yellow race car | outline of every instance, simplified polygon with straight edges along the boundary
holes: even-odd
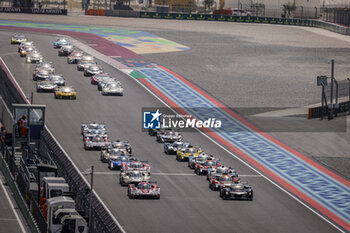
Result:
[[[76,91],[73,87],[69,86],[60,86],[62,87],[57,87],[55,90],[55,98],[58,99],[68,98],[69,99],[76,99]]]
[[[13,35],[11,38],[11,44],[19,44],[23,42],[26,42],[27,40],[27,38],[23,35]]]
[[[180,149],[177,150],[176,159],[179,161],[188,161],[189,157],[198,157],[201,152],[202,154],[202,149],[198,146],[187,146],[189,147],[184,147]]]

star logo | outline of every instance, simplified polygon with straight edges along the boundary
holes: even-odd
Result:
[[[153,117],[151,121],[152,123],[154,120],[158,120],[159,122],[159,117],[163,114],[159,112],[159,109],[156,109],[158,110],[154,113],[151,113],[151,114]]]

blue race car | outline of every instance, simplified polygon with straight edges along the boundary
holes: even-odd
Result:
[[[164,153],[169,154],[176,154],[178,149],[182,148],[183,147],[187,147],[191,144],[188,142],[176,141],[172,143],[166,142],[164,144]]]
[[[65,38],[58,38],[54,41],[53,46],[55,48],[60,48],[64,45],[70,45],[70,42]]]
[[[123,166],[127,165],[128,167],[133,160],[133,159],[126,155],[120,155],[122,156],[112,157],[109,160],[108,166],[110,170],[118,169],[119,171]]]

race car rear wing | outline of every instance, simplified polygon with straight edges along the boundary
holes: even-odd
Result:
[[[81,124],[86,124],[87,125],[94,122],[98,124],[106,125],[105,124],[105,122],[103,121],[81,121]]]

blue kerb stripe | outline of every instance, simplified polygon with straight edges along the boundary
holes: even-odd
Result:
[[[350,191],[348,187],[334,179],[326,175],[279,146],[253,131],[249,128],[221,109],[217,108],[215,105],[181,81],[167,72],[159,68],[140,68],[136,69],[147,76],[150,83],[155,86],[181,107],[198,119],[205,120],[209,118],[215,118],[222,121],[222,125],[225,130],[215,131],[219,135],[252,157],[309,196],[320,203],[348,222],[350,218]]]

